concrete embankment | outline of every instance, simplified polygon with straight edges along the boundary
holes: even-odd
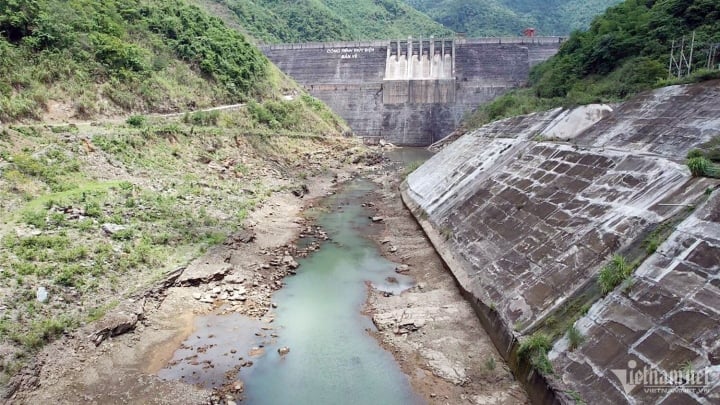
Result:
[[[717,284],[719,246],[715,198],[706,204],[707,190],[716,187],[718,181],[692,177],[684,164],[687,151],[717,137],[720,132],[720,89],[716,81],[697,85],[668,87],[644,94],[611,110],[604,105],[572,111],[555,110],[493,123],[459,138],[409,176],[402,195],[468,295],[500,352],[508,359],[536,402],[568,402],[580,398],[593,403],[638,403],[672,401],[679,394],[698,402],[711,402],[719,381],[708,381],[708,390],[682,394],[668,390],[648,393],[640,383],[629,387],[612,372],[646,366],[666,372],[680,369],[718,367],[718,306],[713,303],[720,294]],[[541,332],[555,341],[550,357],[554,372],[541,376],[516,358],[518,342]],[[598,275],[614,254],[642,264],[632,279],[603,298],[597,286]],[[571,352],[564,332],[573,324],[584,336],[584,342]],[[666,228],[670,238],[653,253],[645,247]],[[687,219],[689,208],[709,204]]]

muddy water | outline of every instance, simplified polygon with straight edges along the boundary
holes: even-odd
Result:
[[[386,292],[397,294],[413,285],[413,279],[394,273],[395,264],[381,257],[375,245],[365,236],[375,228],[368,217],[371,213],[360,205],[374,186],[368,181],[354,180],[337,195],[327,198],[325,208],[317,211],[317,222],[323,226],[331,240],[322,244],[319,250],[299,262],[301,266],[296,276],[285,278],[286,286],[272,297],[278,308],[273,310],[274,322],[270,324],[260,322],[254,323],[240,317],[207,316],[196,319],[197,329],[176,353],[170,365],[158,374],[164,378],[177,379],[210,387],[223,383],[228,371],[239,370],[237,377],[245,383],[244,403],[258,404],[409,404],[422,402],[412,391],[407,378],[402,372],[390,353],[384,351],[367,332],[375,327],[369,318],[361,313],[369,285]],[[276,350],[281,347],[289,347],[290,353],[281,357]],[[254,362],[247,368],[247,360]]]

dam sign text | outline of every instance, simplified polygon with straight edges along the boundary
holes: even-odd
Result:
[[[359,54],[371,53],[375,52],[375,48],[371,47],[359,47],[355,48],[329,48],[325,50],[327,54],[339,55],[341,59],[357,59]]]

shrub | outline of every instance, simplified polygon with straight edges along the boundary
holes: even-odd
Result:
[[[132,127],[139,128],[145,126],[147,122],[147,117],[143,115],[131,115],[126,121],[126,123]]]
[[[213,126],[217,125],[220,114],[220,112],[216,110],[211,111],[199,111],[189,114],[187,114],[183,117],[183,121],[188,124],[203,126]]]

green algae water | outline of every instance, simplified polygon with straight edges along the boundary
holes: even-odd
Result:
[[[336,196],[328,198],[326,205],[330,210],[319,215],[317,221],[326,231],[332,240],[302,261],[298,275],[286,279],[286,286],[274,295],[274,301],[278,303],[275,322],[280,336],[275,344],[267,348],[267,354],[240,376],[245,383],[245,403],[256,404],[412,404],[421,402],[412,392],[407,378],[402,372],[390,353],[384,351],[367,331],[374,327],[370,319],[361,313],[367,293],[367,283],[380,290],[397,293],[412,286],[412,279],[394,273],[395,265],[380,256],[375,245],[364,236],[372,227],[368,218],[369,212],[361,207],[362,198],[373,188],[369,181],[355,180]],[[277,347],[290,347],[290,354],[281,357],[277,353]]]

